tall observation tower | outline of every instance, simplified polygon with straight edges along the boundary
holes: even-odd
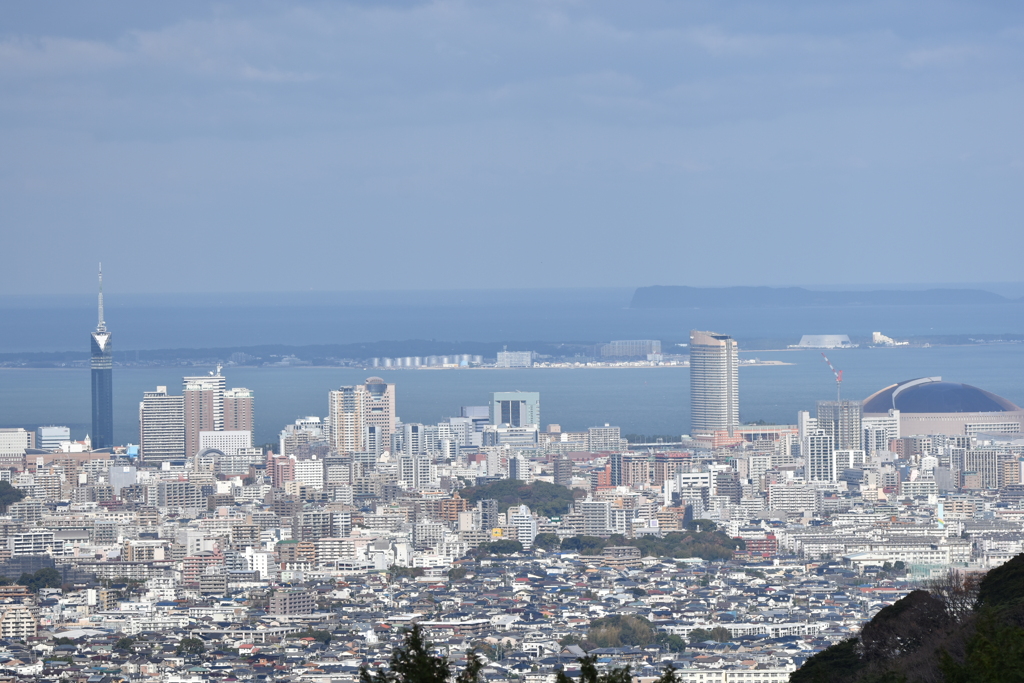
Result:
[[[112,354],[111,334],[106,327],[104,317],[104,306],[102,282],[102,264],[99,266],[98,324],[95,332],[91,334],[91,377],[92,399],[92,423],[91,444],[94,449],[113,447]]]

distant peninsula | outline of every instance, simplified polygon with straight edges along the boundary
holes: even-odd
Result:
[[[652,286],[636,288],[630,307],[635,309],[697,308],[877,306],[962,305],[980,305],[1022,303],[1020,299],[1011,299],[988,291],[969,289],[934,289],[915,291],[903,290],[851,291],[815,291],[797,287],[780,288],[766,287],[731,287],[707,288],[684,286]]]

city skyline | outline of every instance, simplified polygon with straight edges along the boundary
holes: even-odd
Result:
[[[956,0],[749,2],[564,0],[476,3],[466,0],[189,0],[173,3],[58,0],[0,3],[0,223],[8,259],[0,273],[0,658],[2,681],[373,683],[770,683],[1004,680],[1024,667],[1024,278],[1020,274],[1024,172],[1024,5]]]

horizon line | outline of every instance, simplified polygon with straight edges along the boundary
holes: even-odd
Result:
[[[107,293],[122,296],[192,296],[333,294],[386,295],[444,293],[536,292],[624,292],[650,287],[690,287],[696,289],[762,288],[777,289],[801,288],[813,291],[841,291],[845,288],[852,288],[856,291],[872,291],[864,288],[873,288],[877,291],[918,291],[924,289],[967,289],[1010,286],[1024,287],[1024,280],[1008,281],[980,282],[874,282],[831,284],[816,283],[786,284],[722,284],[718,285],[658,284],[607,286],[548,286],[526,287],[494,287],[436,288],[426,287],[413,289],[289,289],[237,290],[121,290],[105,287]],[[0,301],[20,299],[95,296],[95,292],[74,291],[35,293],[0,293]]]

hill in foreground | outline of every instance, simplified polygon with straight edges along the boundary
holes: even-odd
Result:
[[[792,683],[940,683],[999,683],[1024,680],[1024,553],[985,574],[979,582],[953,572],[943,579],[930,584],[927,590],[915,590],[892,605],[883,609],[863,627],[859,636],[836,644],[813,656],[789,678]]]

